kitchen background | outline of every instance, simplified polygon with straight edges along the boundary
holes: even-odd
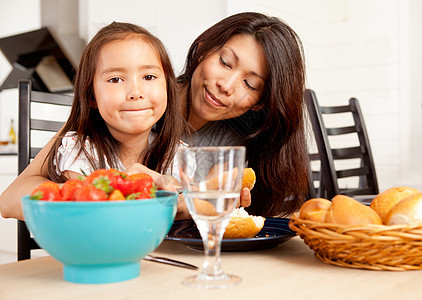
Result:
[[[130,22],[144,26],[161,39],[167,47],[177,74],[182,70],[186,53],[192,41],[204,30],[226,16],[243,11],[255,11],[279,17],[288,23],[301,37],[305,50],[307,69],[307,87],[315,90],[322,105],[345,105],[351,96],[360,100],[371,142],[381,191],[392,186],[405,185],[422,189],[422,97],[419,91],[422,75],[422,1],[414,0],[216,0],[178,0],[135,1],[127,0],[114,1],[108,0],[0,0],[0,38],[48,26],[56,34],[76,65],[83,47],[98,29],[114,20]],[[7,139],[11,119],[15,119],[15,131],[17,123],[17,89],[9,89],[0,92],[0,140]],[[16,221],[0,218],[0,263],[16,261]],[[16,177],[17,156],[0,156],[0,192]],[[6,78],[12,68],[0,52],[0,83]]]

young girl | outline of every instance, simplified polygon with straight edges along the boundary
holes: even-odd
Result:
[[[139,163],[159,173],[166,171],[170,166],[184,128],[184,123],[177,97],[177,88],[174,73],[167,52],[160,41],[143,28],[131,24],[114,22],[99,31],[85,48],[76,76],[74,100],[69,118],[55,139],[51,140],[31,163],[31,168],[27,168],[9,187],[1,196],[2,215],[23,219],[20,201],[21,196],[28,193],[28,186],[34,187],[47,178],[56,182],[63,182],[68,179],[77,177],[84,172],[88,174],[98,168],[115,168],[123,171],[135,166],[139,171]]]
[[[87,46],[82,56],[75,83],[75,94],[73,106],[68,120],[62,129],[48,156],[48,174],[51,179],[60,182],[79,175],[82,169],[87,174],[98,168],[115,168],[121,170],[126,170],[135,163],[141,163],[151,169],[161,173],[169,168],[175,151],[178,145],[182,127],[173,70],[168,56],[162,43],[145,29],[131,24],[114,22],[100,30]],[[153,125],[155,139],[150,135]]]

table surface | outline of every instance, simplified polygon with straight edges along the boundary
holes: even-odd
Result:
[[[223,269],[228,273],[236,274],[242,278],[242,282],[237,286],[223,290],[199,290],[182,286],[181,280],[197,271],[148,261],[141,261],[141,275],[137,278],[122,282],[106,284],[77,284],[64,281],[62,277],[62,264],[51,257],[43,257],[0,266],[0,299],[161,299],[267,299],[271,297],[278,299],[392,299],[422,299],[422,271],[373,271],[339,267],[323,263],[316,259],[311,251],[298,236],[272,249],[249,252],[222,252]],[[203,251],[193,250],[176,241],[164,241],[153,254],[185,261],[199,266],[203,260]]]

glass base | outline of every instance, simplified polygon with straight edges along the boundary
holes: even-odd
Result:
[[[235,275],[225,274],[215,276],[211,276],[204,274],[201,274],[188,277],[182,281],[183,285],[199,289],[223,289],[237,285],[241,282],[241,278]]]

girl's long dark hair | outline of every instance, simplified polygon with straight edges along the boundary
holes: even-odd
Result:
[[[104,45],[117,40],[131,39],[140,37],[149,43],[155,50],[160,59],[165,74],[167,85],[167,107],[165,112],[156,124],[154,130],[156,137],[146,150],[142,153],[139,162],[158,172],[162,172],[169,168],[184,130],[184,123],[179,102],[175,75],[167,52],[160,40],[143,28],[134,24],[114,22],[100,29],[87,45],[83,53],[75,79],[74,99],[69,117],[53,146],[47,158],[49,174],[50,179],[61,183],[67,179],[62,175],[57,173],[55,166],[56,155],[61,144],[62,139],[68,131],[76,131],[76,140],[80,148],[80,153],[84,153],[93,169],[105,168],[107,161],[111,168],[117,168],[118,159],[122,145],[113,138],[98,110],[92,105],[95,101],[93,83],[98,61],[99,54]],[[98,154],[98,159],[90,155],[90,151],[83,146],[88,139]]]
[[[253,36],[264,50],[266,58],[268,71],[264,92],[259,102],[265,107],[257,114],[261,116],[250,127],[247,123],[251,111],[240,117],[223,121],[231,125],[245,136],[248,163],[257,173],[257,182],[252,191],[252,205],[247,209],[251,213],[266,216],[287,215],[297,210],[304,200],[308,190],[308,167],[307,150],[304,129],[304,109],[305,69],[303,47],[297,34],[286,24],[277,18],[269,17],[259,13],[241,13],[225,18],[207,30],[195,40],[189,50],[185,65],[184,71],[178,78],[178,83],[188,91],[187,104],[189,110],[190,94],[190,87],[192,76],[202,58],[220,49],[232,37],[239,34],[247,34]]]

